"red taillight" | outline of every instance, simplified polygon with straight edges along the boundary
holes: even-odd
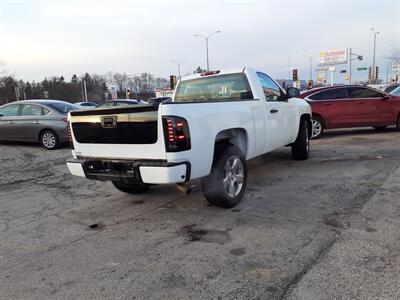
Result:
[[[71,129],[71,125],[69,121],[67,121],[67,136],[68,142],[69,144],[71,149],[74,149],[73,141],[72,136]]]
[[[216,71],[211,71],[203,72],[202,71],[201,76],[206,76],[219,74],[221,72],[218,70]]]
[[[187,121],[183,118],[175,116],[164,116],[163,119],[164,132],[166,149],[167,152],[176,152],[183,151],[191,149],[190,134],[188,125]]]

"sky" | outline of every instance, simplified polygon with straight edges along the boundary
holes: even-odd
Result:
[[[353,62],[353,80],[367,79],[367,72],[355,71],[357,67],[372,66],[373,40],[372,26],[377,30],[376,59],[382,78],[386,79],[387,56],[392,48],[400,48],[400,0],[362,1],[329,0],[287,1],[249,0],[161,1],[149,0],[145,1],[55,0],[0,0],[0,60],[5,62],[6,72],[26,81],[39,81],[47,77],[63,75],[68,81],[73,74],[81,75],[85,72],[103,74],[109,71],[131,74],[151,73],[156,76],[167,77],[171,74],[177,74],[178,67],[171,60],[184,61],[181,67],[182,74],[191,73],[197,66],[206,67],[206,57],[205,40],[193,35],[198,34],[206,35],[218,30],[222,31],[209,39],[210,70],[242,66],[251,66],[264,71],[276,78],[288,78],[290,68],[298,68],[300,79],[309,79],[309,57],[312,56],[314,79],[318,51],[351,48],[355,53],[363,55],[365,60]],[[335,81],[341,81],[343,74],[335,72]],[[346,66],[337,66],[342,70]]]

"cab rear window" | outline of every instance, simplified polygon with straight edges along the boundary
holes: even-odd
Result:
[[[245,74],[243,73],[236,73],[232,74],[214,76],[203,77],[180,82],[177,88],[175,95],[174,102],[207,102],[230,101],[250,99],[253,99],[253,95],[249,83]]]

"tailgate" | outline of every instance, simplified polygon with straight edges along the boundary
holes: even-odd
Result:
[[[134,105],[122,107],[103,109],[72,111],[70,113],[71,132],[74,144],[75,154],[79,157],[91,157],[113,159],[166,159],[165,148],[162,127],[162,122],[159,122],[160,115],[157,108],[149,105]]]

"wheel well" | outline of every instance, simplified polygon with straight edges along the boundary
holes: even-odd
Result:
[[[324,129],[326,128],[326,124],[324,119],[320,114],[314,113],[313,112],[312,117],[316,117],[318,118],[322,121],[322,125]]]
[[[40,141],[41,137],[43,133],[43,132],[48,131],[52,131],[55,135],[57,137],[58,139],[58,137],[57,133],[53,130],[49,128],[45,128],[43,129],[39,132],[38,139],[40,143]]]
[[[222,131],[217,134],[215,141],[215,150],[218,146],[218,148],[225,148],[230,145],[233,145],[237,147],[244,155],[246,158],[247,152],[248,142],[247,133],[245,129],[241,128],[233,128],[231,129],[227,129]]]
[[[312,133],[312,127],[311,116],[308,114],[303,114],[302,116],[301,114],[300,121],[300,125],[304,119],[307,123],[308,129],[308,134],[311,139]]]

